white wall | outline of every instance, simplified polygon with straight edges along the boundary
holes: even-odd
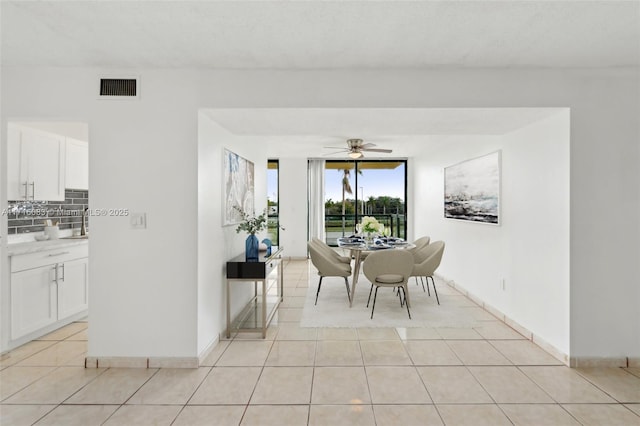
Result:
[[[569,116],[567,111],[503,136],[459,136],[443,138],[440,149],[427,151],[415,160],[416,188],[415,200],[417,212],[421,212],[423,217],[415,219],[416,235],[429,235],[433,240],[445,240],[445,255],[438,273],[455,282],[530,330],[566,354],[570,353],[569,326]],[[443,214],[443,168],[485,154],[501,149],[501,226],[446,219]],[[505,291],[501,287],[501,280],[505,280]]]
[[[164,85],[168,81],[194,80],[189,71],[145,72],[146,95],[135,101],[99,101],[96,96],[95,79],[100,71],[63,69],[35,70],[15,70],[18,74],[2,69],[2,134],[6,136],[6,123],[15,117],[26,120],[56,121],[60,118],[89,123],[91,145],[89,161],[92,208],[128,208],[131,212],[147,212],[147,230],[132,230],[127,217],[92,217],[90,227],[90,299],[89,356],[193,356],[196,350],[196,288],[197,154],[195,93],[178,84]],[[26,92],[19,88],[19,84],[27,84]],[[9,284],[4,276],[3,288]],[[6,205],[6,192],[1,202]]]
[[[249,71],[16,68],[2,67],[2,136],[6,136],[6,123],[14,118],[52,120],[59,118],[89,123],[92,207],[124,207],[149,213],[149,228],[144,231],[130,230],[126,218],[103,218],[92,222],[90,281],[92,305],[89,348],[90,355],[192,356],[197,348],[197,129],[198,108],[262,107],[571,107],[571,268],[571,354],[577,356],[640,356],[640,261],[640,171],[639,141],[640,85],[637,68],[609,70],[511,70],[481,69],[429,71],[409,70]],[[121,72],[143,76],[144,96],[134,102],[101,101],[95,98],[95,79],[100,74]],[[6,190],[2,191],[1,207],[6,206]],[[3,290],[9,284],[4,273]]]
[[[280,243],[285,249],[284,256],[298,258],[307,256],[308,224],[308,214],[307,210],[308,198],[308,160],[304,158],[280,158],[279,163],[279,216],[280,224],[285,227],[285,231],[280,230]]]
[[[504,136],[503,161],[504,183],[503,190],[504,200],[507,204],[504,213],[504,226],[509,235],[509,244],[504,247],[506,288],[501,311],[565,353],[570,353],[570,156],[569,143],[570,111],[566,111]]]
[[[210,119],[205,112],[199,112],[198,117],[198,299],[198,355],[206,350],[226,327],[226,261],[244,252],[247,233],[235,233],[236,225],[222,226],[223,174],[223,148],[231,150],[254,163],[255,207],[257,214],[266,208],[267,185],[266,174],[267,159],[265,146],[230,134]],[[253,283],[234,283],[231,294],[232,318],[245,306],[253,291]],[[258,236],[260,240],[266,237],[266,230]]]
[[[89,130],[87,123],[78,123],[61,121],[59,122],[43,122],[35,121],[23,122],[17,121],[19,122],[13,122],[14,124],[64,136],[83,141],[88,142],[88,134]]]
[[[197,144],[197,111],[192,92],[177,84],[166,85],[167,81],[189,80],[191,76],[183,72],[144,73],[145,94],[137,101],[101,101],[93,99],[95,88],[93,73],[63,71],[58,77],[63,81],[53,86],[71,86],[77,91],[51,96],[58,104],[64,98],[78,112],[85,109],[89,112],[90,139],[89,164],[92,208],[128,208],[133,212],[145,212],[147,216],[147,230],[130,229],[129,218],[96,217],[91,219],[89,247],[90,255],[90,297],[89,356],[186,357],[195,355],[197,342]],[[49,113],[55,113],[56,108],[51,108]]]

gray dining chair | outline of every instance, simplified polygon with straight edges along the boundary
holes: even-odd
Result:
[[[350,265],[342,262],[324,252],[315,244],[310,240],[308,243],[308,248],[312,263],[318,269],[319,281],[316,296],[315,303],[317,306],[318,297],[320,292],[322,281],[324,277],[344,277],[349,303],[351,300],[348,278],[352,273]]]
[[[317,246],[317,248],[327,255],[327,256],[332,257],[345,264],[350,264],[352,258],[348,257],[339,255],[336,251],[323,241],[316,237],[312,237],[311,242]]]
[[[421,258],[421,249],[429,245],[430,241],[430,236],[424,236],[419,238],[412,243],[415,246],[407,250],[414,256],[414,263],[420,263],[425,258]],[[415,277],[416,285],[418,285],[418,279],[419,278]],[[424,282],[422,282],[423,292],[425,291]]]
[[[426,246],[430,243],[430,237],[428,236],[424,236],[417,239],[412,243],[415,247],[406,250],[415,256],[416,253],[422,248]]]
[[[429,278],[431,278],[432,284],[438,305],[440,304],[433,276],[434,272],[440,265],[444,250],[445,244],[443,241],[437,241],[423,247],[414,257],[415,261],[412,269],[411,276],[417,277],[424,278],[427,282],[427,290],[429,287]]]
[[[371,287],[367,307],[371,298],[371,294],[375,285],[375,291],[371,315],[371,319],[373,316],[379,287],[398,287],[398,291],[402,290],[404,301],[401,296],[401,305],[406,304],[408,315],[411,320],[409,294],[407,284],[409,278],[411,274],[414,263],[413,256],[405,250],[381,250],[370,253],[363,265],[363,270],[364,274],[371,283]]]

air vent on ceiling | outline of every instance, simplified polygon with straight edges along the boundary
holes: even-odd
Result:
[[[137,78],[100,78],[100,98],[120,98],[124,97],[133,98],[138,97],[137,82]]]

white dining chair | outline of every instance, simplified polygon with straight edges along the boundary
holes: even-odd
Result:
[[[308,244],[308,248],[312,263],[317,268],[319,277],[320,277],[316,294],[315,304],[317,305],[318,297],[320,292],[322,281],[324,277],[343,277],[344,279],[349,302],[351,301],[350,290],[348,279],[352,272],[350,265],[342,262],[324,252],[320,249],[311,241]]]
[[[413,255],[405,250],[381,250],[370,253],[363,265],[363,270],[364,274],[371,283],[371,287],[369,295],[368,307],[374,285],[375,291],[371,315],[372,319],[374,313],[377,294],[379,287],[398,287],[398,291],[402,290],[404,300],[401,296],[401,305],[406,304],[408,314],[411,319],[409,294],[407,284],[414,265]]]
[[[415,262],[412,271],[411,276],[418,277],[424,277],[427,282],[427,290],[429,287],[429,278],[431,278],[432,284],[438,305],[440,304],[433,276],[434,272],[440,265],[444,250],[445,244],[443,241],[436,241],[424,247],[414,255]]]
[[[334,250],[330,246],[320,239],[316,237],[312,237],[311,242],[316,245],[316,247],[328,256],[336,259],[341,262],[346,264],[350,264],[352,258],[345,256],[341,256]]]

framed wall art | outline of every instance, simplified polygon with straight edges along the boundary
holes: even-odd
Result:
[[[223,179],[224,189],[223,212],[223,226],[236,224],[242,222],[242,217],[237,208],[241,209],[246,213],[250,215],[254,215],[254,163],[225,148],[223,154]]]
[[[500,190],[501,168],[501,150],[491,153],[444,168],[444,218],[500,225]]]

